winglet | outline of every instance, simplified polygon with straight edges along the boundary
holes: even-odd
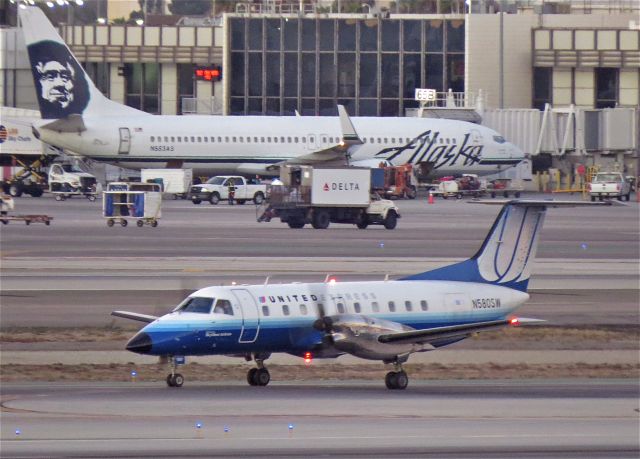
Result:
[[[346,146],[353,145],[358,145],[363,143],[358,135],[348,114],[344,106],[342,104],[337,106],[339,115],[343,141]]]

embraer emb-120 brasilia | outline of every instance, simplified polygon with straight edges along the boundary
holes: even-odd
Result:
[[[515,165],[524,159],[524,153],[492,129],[468,122],[440,119],[389,117],[349,117],[344,107],[338,106],[339,117],[292,116],[155,116],[109,100],[97,89],[40,9],[27,7],[19,11],[35,84],[42,120],[33,123],[34,134],[44,142],[96,160],[134,169],[168,167],[192,168],[196,175],[239,174],[258,174],[277,175],[277,164],[310,164],[322,162],[335,162],[367,167],[377,166],[381,161],[388,161],[395,165],[410,163],[419,166],[425,175],[440,176],[467,173],[482,175],[495,173]]]
[[[334,358],[346,354],[393,364],[395,369],[387,374],[385,381],[389,389],[406,389],[409,379],[402,367],[412,353],[430,351],[459,341],[479,332],[506,326],[539,321],[535,319],[514,318],[513,312],[530,298],[526,292],[539,236],[547,208],[611,203],[594,203],[514,200],[506,202],[476,255],[464,262],[390,281],[305,283],[221,286],[204,288],[193,293],[168,314],[158,317],[123,311],[114,311],[112,315],[149,323],[126,345],[128,350],[141,354],[169,357],[171,372],[167,377],[167,385],[181,387],[185,379],[176,371],[176,363],[186,356],[219,355],[242,356],[257,363],[247,374],[248,384],[263,386],[269,383],[270,375],[263,362],[273,353],[286,353],[305,358]]]

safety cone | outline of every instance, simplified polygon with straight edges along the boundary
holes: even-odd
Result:
[[[428,195],[428,204],[434,204],[434,197],[432,192],[430,191]]]

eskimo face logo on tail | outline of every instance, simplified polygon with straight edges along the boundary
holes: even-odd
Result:
[[[89,88],[82,69],[63,44],[50,41],[43,41],[29,45],[28,50],[42,117],[46,119],[56,119],[65,117],[71,114],[81,114],[87,106],[89,98]]]

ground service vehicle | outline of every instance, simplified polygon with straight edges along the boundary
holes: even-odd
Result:
[[[112,182],[107,185],[107,191],[103,192],[104,197],[103,202],[103,216],[107,222],[107,226],[112,227],[118,221],[122,227],[128,226],[128,220],[135,220],[138,227],[146,225],[157,227],[158,221],[161,216],[162,193],[159,184],[153,183],[119,182]]]
[[[630,201],[631,185],[625,178],[622,173],[616,172],[598,172],[595,176],[591,183],[589,185],[589,192],[592,202],[597,199],[602,200],[605,198],[611,198],[616,197],[620,202],[624,196],[626,201]]]
[[[411,163],[398,166],[391,166],[383,167],[384,175],[384,189],[381,197],[392,199],[403,199],[401,198],[416,199],[418,184]]]
[[[145,183],[152,182],[160,184],[163,193],[173,195],[174,200],[179,198],[187,199],[193,179],[193,173],[192,169],[172,169],[166,168],[164,169],[141,169],[141,181]]]
[[[384,225],[388,229],[394,229],[400,216],[399,210],[392,201],[382,199],[371,191],[371,168],[316,168],[309,166],[286,166],[281,168],[281,176],[282,185],[271,185],[268,205],[259,214],[258,221],[269,221],[276,216],[291,228],[302,228],[309,222],[315,229],[327,229],[331,223],[349,223],[357,225],[361,230],[372,224]]]
[[[56,201],[62,201],[74,195],[79,195],[84,196],[91,201],[95,201],[97,192],[96,190],[97,182],[95,176],[84,171],[70,164],[61,164],[55,163],[49,168],[48,179],[49,190],[55,197]]]
[[[245,204],[246,201],[251,200],[257,205],[262,204],[267,193],[265,184],[258,183],[257,180],[248,180],[241,176],[214,176],[205,183],[197,185],[192,185],[190,193],[190,198],[194,204],[199,204],[203,201],[208,201],[214,205],[218,204],[221,200],[229,200],[229,187],[234,188],[235,195],[233,200],[239,204]]]

